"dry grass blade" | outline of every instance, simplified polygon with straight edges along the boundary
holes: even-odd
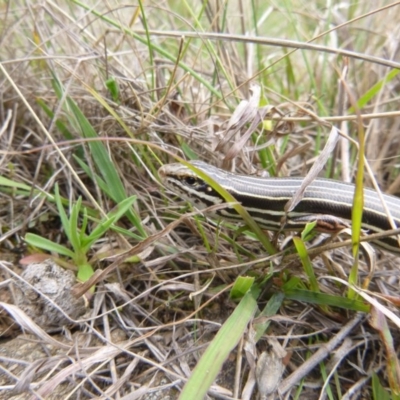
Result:
[[[336,146],[339,138],[339,135],[336,128],[332,127],[327,141],[324,147],[314,163],[310,170],[304,178],[301,185],[294,195],[292,199],[285,205],[285,210],[287,213],[293,210],[296,206],[301,200],[307,187],[319,174],[321,172]]]
[[[49,335],[36,324],[33,320],[17,307],[13,305],[1,302],[0,301],[0,306],[9,313],[16,322],[24,329],[28,330],[34,334],[43,341],[52,345],[63,349],[70,350],[71,346],[66,345],[56,340]]]
[[[99,363],[110,360],[114,358],[124,350],[113,345],[104,345],[97,351],[93,354],[88,357],[82,359],[78,362],[71,365],[65,368],[43,385],[42,385],[40,389],[36,391],[37,395],[44,397],[48,397],[55,389],[61,382],[65,381],[68,377],[72,375],[72,376],[80,371],[88,369],[92,366]],[[30,398],[33,400],[36,398],[34,396]]]
[[[348,56],[346,57],[357,59],[390,67],[400,69],[400,63],[366,54],[362,54],[342,49],[328,47],[309,43],[299,42],[288,40],[263,37],[234,35],[230,34],[210,33],[203,32],[199,33],[195,33],[186,31],[182,32],[164,31],[151,30],[149,34],[159,36],[180,37],[182,36],[195,38],[200,37],[204,39],[223,40],[238,42],[267,45],[306,50],[310,50],[335,54],[335,55]],[[400,2],[395,2],[392,6],[398,6]],[[137,30],[136,33],[144,33],[140,30]]]
[[[303,378],[309,374],[312,369],[326,358],[349,334],[361,321],[364,317],[364,314],[359,313],[351,320],[327,343],[314,354],[297,370],[282,381],[279,388],[279,392],[283,395],[284,394],[291,389],[291,387],[295,385]]]

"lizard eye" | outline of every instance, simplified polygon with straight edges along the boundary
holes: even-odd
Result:
[[[185,182],[189,185],[192,186],[196,183],[197,179],[195,177],[189,176],[185,178]]]

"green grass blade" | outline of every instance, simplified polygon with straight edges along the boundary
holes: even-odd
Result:
[[[66,213],[64,209],[59,191],[59,188],[57,183],[55,186],[55,200],[60,219],[65,233],[71,243],[71,236],[70,238],[71,229],[70,222]]]
[[[80,196],[77,201],[72,207],[69,220],[70,224],[70,231],[68,235],[70,239],[71,243],[72,246],[75,252],[77,252],[81,251],[81,231],[79,227],[78,228],[79,214],[80,211],[82,200]]]
[[[0,187],[4,186],[5,187],[22,190],[26,192],[27,192],[28,195],[31,191],[33,189],[29,186],[23,183],[17,182],[14,181],[2,176],[0,176]]]
[[[347,298],[347,297],[338,296],[325,294],[302,289],[284,289],[284,293],[286,298],[288,299],[315,304],[322,306],[329,306],[356,311],[359,311],[367,313],[370,311],[370,306],[361,301]]]
[[[312,264],[303,241],[298,237],[293,237],[293,241],[300,258],[301,262],[309,280],[310,287],[313,291],[318,292],[320,291],[317,279],[316,278]]]
[[[107,188],[107,193],[117,204],[127,197],[123,184],[103,143],[100,140],[88,142],[95,165],[103,178]],[[68,96],[66,96],[67,114],[70,117],[71,125],[77,128],[85,138],[99,138],[95,130],[75,102]],[[133,225],[137,228],[142,237],[147,237],[146,233],[142,225],[139,217],[135,214],[133,210],[130,210],[128,216]],[[53,86],[59,98],[62,98],[63,94],[63,87],[57,78],[53,73]]]
[[[220,371],[224,362],[232,350],[237,344],[244,333],[257,308],[257,303],[251,292],[247,292],[232,314],[223,325],[203,355],[193,371],[191,376],[184,387],[179,399],[184,400],[203,399],[212,384]]]
[[[110,188],[110,192],[113,193],[113,200],[117,202],[121,201],[126,197],[125,190],[113,164],[105,147],[101,141],[93,141],[88,143],[92,153],[92,155],[97,167],[106,183]],[[79,124],[81,132],[85,138],[98,138],[97,133],[76,104],[72,99],[68,98],[68,104],[76,120]]]
[[[244,295],[250,290],[253,285],[255,279],[254,277],[244,276],[239,276],[235,281],[230,293],[231,300],[232,299],[238,299],[243,298]]]
[[[58,119],[54,122],[57,128],[62,134],[66,140],[72,140],[75,138],[74,137],[63,121],[62,121]],[[47,105],[43,100],[39,98],[39,99],[36,100],[38,104],[46,114],[49,118],[54,119],[54,113]]]
[[[376,400],[391,400],[391,397],[388,391],[384,388],[380,382],[379,378],[375,372],[373,372],[372,377],[372,385],[373,399]]]
[[[66,247],[53,242],[38,235],[31,233],[27,233],[25,236],[25,241],[29,244],[36,247],[47,251],[52,252],[69,257],[73,259],[74,257],[74,253]]]
[[[358,123],[358,139],[359,145],[357,170],[354,195],[352,209],[352,235],[353,251],[354,263],[349,275],[349,284],[357,286],[358,282],[358,261],[360,241],[362,226],[362,219],[364,204],[364,174],[365,134],[361,119]],[[355,290],[349,289],[348,294],[348,298],[354,298],[356,295]]]
[[[357,109],[361,109],[367,105],[371,100],[379,94],[385,85],[393,80],[400,72],[400,70],[396,69],[392,69],[388,74],[375,84],[365,93],[360,98],[357,102]],[[350,107],[348,111],[349,114],[354,113],[356,108]]]
[[[261,320],[262,322],[254,324],[254,328],[256,332],[255,341],[257,342],[264,334],[268,328],[272,320],[263,321],[263,317],[268,318],[276,314],[280,308],[285,297],[284,293],[278,292],[273,295],[267,303],[263,310],[257,316],[257,320]]]
[[[93,229],[89,236],[85,237],[82,241],[82,245],[85,253],[92,244],[97,240],[104,235],[107,230],[125,214],[126,214],[132,205],[136,200],[138,196],[131,196],[119,204],[116,210],[114,210],[108,214],[108,219],[105,219],[99,222],[97,226]]]
[[[388,380],[393,394],[399,398],[400,394],[400,363],[398,358],[397,349],[395,342],[385,315],[376,307],[372,307],[371,312],[370,324],[373,328],[377,330],[384,345],[386,352],[386,364]]]
[[[127,196],[121,180],[112,162],[104,145],[99,141],[88,142],[94,161],[103,178],[108,189],[107,192],[116,203],[123,201]],[[68,103],[74,115],[80,126],[83,136],[89,138],[97,138],[98,136],[94,129],[75,103],[68,97]],[[130,211],[130,219],[143,237],[147,236],[139,218],[131,209]]]

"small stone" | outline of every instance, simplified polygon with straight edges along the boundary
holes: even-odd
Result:
[[[52,304],[52,301],[69,316],[72,320],[77,319],[86,312],[85,303],[83,298],[75,298],[71,293],[71,289],[76,283],[76,278],[73,272],[62,268],[53,261],[49,259],[43,262],[29,264],[26,269],[21,275],[21,280],[17,283],[15,293],[15,304],[41,327],[44,329],[50,329],[73,324],[63,313]]]

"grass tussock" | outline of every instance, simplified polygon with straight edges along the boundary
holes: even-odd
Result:
[[[274,176],[304,176],[313,167],[314,174],[357,184],[360,194],[363,186],[379,186],[385,193],[400,194],[399,79],[399,5],[382,0],[375,2],[274,2],[249,1],[221,2],[144,2],[12,1],[0,2],[0,127],[1,327],[3,342],[1,354],[0,397],[136,399],[163,398],[202,399],[207,392],[210,398],[314,398],[349,399],[357,398],[396,399],[400,397],[399,336],[399,259],[363,244],[360,255],[351,252],[351,236],[358,242],[360,213],[353,214],[353,230],[332,238],[306,231],[290,240],[289,234],[273,235],[207,217],[161,186],[157,171],[160,166],[180,159],[199,160],[249,175],[265,171]],[[363,199],[357,198],[354,209],[360,211]]]

